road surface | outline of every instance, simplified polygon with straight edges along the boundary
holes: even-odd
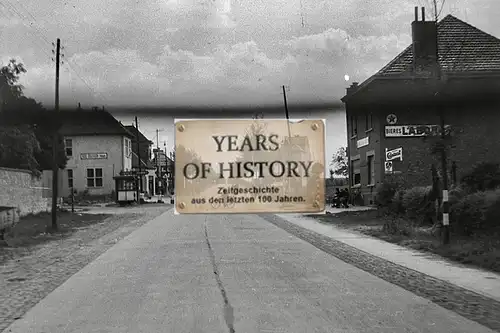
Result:
[[[69,333],[101,332],[120,333],[206,333],[231,332],[242,333],[273,332],[302,333],[311,332],[338,333],[379,332],[383,333],[398,332],[480,333],[493,331],[344,262],[283,230],[256,215],[212,215],[176,216],[170,211],[137,230],[71,278],[10,327],[6,332]]]

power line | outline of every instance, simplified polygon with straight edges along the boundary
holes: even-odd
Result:
[[[28,30],[29,32],[29,28],[35,28],[31,25],[28,26],[25,22],[26,18],[11,6],[8,7],[2,3],[0,3],[0,5],[12,15],[15,16],[17,15],[21,20],[21,24],[23,24]],[[32,41],[39,49],[51,58],[52,57],[48,51],[47,51],[45,43],[39,44],[38,43],[40,42],[36,39]],[[52,43],[45,39],[45,40],[49,46]],[[35,34],[33,36],[36,38]],[[44,45],[42,46],[39,45]]]
[[[98,96],[105,100],[107,99],[106,97],[92,88],[82,76],[74,67],[82,68],[76,64],[68,59],[66,59],[66,63],[68,66],[84,84],[89,90],[93,96],[93,97]],[[37,27],[31,24],[28,27],[23,21],[23,25],[28,28],[32,28],[37,31],[40,37],[49,44],[51,43],[44,33],[40,31]],[[11,11],[14,11],[22,20],[31,21],[24,16],[11,4],[6,0],[5,0]],[[19,3],[18,3],[24,10],[32,19],[34,23],[38,23],[36,18],[23,6]],[[45,49],[38,45],[37,45],[41,50]],[[4,8],[6,8],[4,4],[0,3]],[[37,36],[32,35],[35,37]]]

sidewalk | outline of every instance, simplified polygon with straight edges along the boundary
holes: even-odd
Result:
[[[322,224],[311,218],[298,214],[278,214],[278,216],[292,223],[307,229],[332,238],[336,240],[386,260],[442,280],[446,281],[484,296],[500,301],[500,274],[484,271],[479,269],[469,268],[459,264],[449,262],[437,256],[412,250],[358,233],[341,229],[331,225]],[[339,213],[342,209],[336,209],[331,213]],[[352,209],[361,209],[361,207],[353,207]]]

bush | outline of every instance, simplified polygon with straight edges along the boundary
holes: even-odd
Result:
[[[402,205],[406,214],[408,218],[419,223],[421,223],[429,221],[433,221],[433,218],[436,214],[435,210],[435,206],[434,202],[430,200],[430,196],[432,189],[431,185],[425,187],[421,186],[419,187],[414,187],[406,191],[402,199]]]
[[[397,179],[393,179],[389,178],[377,186],[376,193],[377,193],[376,197],[375,202],[378,207],[390,207],[393,201],[395,195],[397,191],[401,189],[401,183]]]
[[[467,195],[468,193],[464,186],[452,186],[449,191],[449,205],[452,206],[455,204]]]
[[[477,192],[484,191],[493,190],[500,187],[500,163],[484,162],[480,163],[475,165],[473,169],[468,173],[462,177],[462,182],[468,191],[472,193]]]
[[[500,190],[495,190],[479,192],[464,196],[451,206],[451,223],[452,227],[455,232],[469,236],[479,233],[490,231],[500,225]]]
[[[390,207],[392,212],[397,214],[401,214],[405,213],[405,210],[403,204],[403,199],[406,192],[406,190],[404,189],[400,189],[398,190],[397,190],[393,197],[391,207]]]

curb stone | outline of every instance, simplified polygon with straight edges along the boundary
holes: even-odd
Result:
[[[307,242],[319,249],[351,265],[424,298],[444,308],[491,329],[500,332],[500,302],[450,283],[388,261],[331,238],[296,225],[280,217],[273,215],[261,215],[262,218],[274,225]]]

